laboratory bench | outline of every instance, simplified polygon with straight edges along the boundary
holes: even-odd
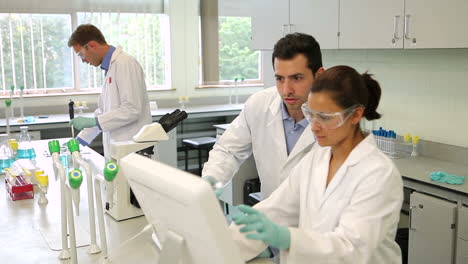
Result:
[[[189,118],[197,118],[221,116],[237,116],[243,108],[243,104],[216,104],[218,105],[187,106],[183,109],[177,106],[169,108],[160,108],[156,110],[152,110],[151,114],[155,122],[162,116],[167,113],[170,113],[177,109],[183,110],[187,112]],[[61,114],[39,115],[35,116],[35,121],[31,123],[19,123],[16,121],[18,117],[14,118],[10,118],[10,123],[11,131],[19,131],[19,126],[29,126],[31,130],[51,129],[65,127],[70,128],[69,121],[70,121],[68,113],[66,114]],[[0,133],[4,133],[6,130],[6,123],[5,119],[0,119]],[[83,116],[92,117],[94,112],[88,112],[83,114],[75,113],[75,116]]]
[[[159,144],[160,150],[166,156],[162,158],[165,163],[183,168],[185,158],[181,143],[182,139],[206,136],[215,136],[214,124],[231,122],[240,112],[243,108],[243,104],[222,104],[200,105],[189,105],[182,109],[178,105],[171,107],[161,108],[151,111],[153,122],[157,121],[162,116],[167,113],[171,113],[176,109],[180,109],[186,111],[189,117],[182,122],[169,135],[171,140]],[[20,123],[16,122],[17,118],[10,118],[10,127],[11,133],[15,134],[19,132],[19,126],[28,126],[31,139],[37,140],[42,139],[50,139],[68,137],[72,137],[70,127],[68,114],[51,114],[49,115],[41,115],[35,116],[35,122],[31,123]],[[102,154],[102,135],[99,135],[90,145],[90,147]],[[196,159],[197,157],[194,152],[189,152],[189,167],[192,168],[197,164]],[[0,133],[5,133],[6,129],[6,124],[5,119],[0,119]],[[75,117],[80,115],[90,117],[94,116],[92,112],[81,114],[75,112]],[[75,129],[75,135],[80,131]],[[39,118],[39,116],[43,116],[48,118]]]
[[[4,175],[0,176],[0,239],[0,259],[2,263],[70,263],[69,259],[61,262],[58,258],[61,245],[61,219],[59,181],[55,180],[50,156],[46,155],[49,140],[31,141],[36,152],[36,163],[49,177],[49,188],[46,196],[49,200],[48,204],[40,205],[37,202],[39,195],[36,190],[34,199],[12,201],[6,192],[4,184]],[[139,217],[119,222],[104,214],[109,252],[111,263],[120,263],[124,264],[131,263],[155,263],[160,255],[151,238],[151,229],[145,229],[148,223],[145,217]],[[90,256],[87,252],[90,239],[89,234],[89,228],[86,178],[80,188],[80,205],[79,216],[75,216],[75,226],[77,237],[78,263],[100,263],[101,253]],[[91,163],[91,167],[94,173],[101,171],[104,165],[104,158],[88,147],[83,147],[81,151],[83,159]],[[248,263],[255,264],[272,264],[267,260],[256,260]],[[67,142],[69,138],[59,139],[60,144]],[[99,229],[97,228],[97,240],[99,246]]]
[[[468,179],[461,185],[455,185],[431,181],[429,176],[431,172],[441,171],[462,176],[468,178],[468,167],[465,163],[454,162],[426,156],[393,159],[402,176],[405,189],[405,201],[402,209],[408,214],[408,263],[415,264],[431,263],[468,264]]]

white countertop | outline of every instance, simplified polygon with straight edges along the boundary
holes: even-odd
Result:
[[[48,118],[38,118],[38,116],[34,116],[35,118],[35,122],[29,123],[18,123],[17,121],[18,117],[10,119],[10,126],[14,127],[19,126],[29,126],[46,125],[50,125],[54,124],[57,125],[68,126],[69,121],[69,117],[68,113],[64,114],[60,114],[42,115]],[[243,109],[243,104],[220,104],[216,105],[192,106],[188,105],[182,110],[186,111],[189,116],[197,114],[210,113],[218,112],[220,113],[232,111],[239,111]],[[176,109],[181,109],[177,107],[172,108],[160,108],[157,110],[150,111],[153,117],[158,117],[164,115],[164,114],[173,112]],[[2,132],[6,124],[6,119],[0,119],[0,125]],[[93,113],[91,112],[81,114],[75,113],[75,116],[85,116],[92,117]]]

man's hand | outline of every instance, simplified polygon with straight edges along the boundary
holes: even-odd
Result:
[[[75,129],[81,130],[85,128],[88,128],[97,126],[97,122],[95,118],[83,117],[76,117],[70,121],[70,124],[74,126]]]

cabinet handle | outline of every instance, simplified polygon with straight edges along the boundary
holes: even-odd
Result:
[[[404,35],[405,39],[410,40],[414,45],[416,42],[416,38],[411,38],[409,35],[409,25],[410,15],[405,15],[405,19],[404,23],[405,21],[404,28]]]
[[[412,217],[413,209],[417,208],[415,207],[417,206],[410,206],[409,211],[409,229],[412,230],[416,230],[416,229],[412,227]]]
[[[394,15],[394,29],[393,38],[394,40],[398,40],[399,39],[398,34],[398,21],[400,17],[400,15],[396,15],[395,17]]]

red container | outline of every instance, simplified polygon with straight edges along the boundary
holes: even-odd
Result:
[[[27,182],[23,177],[24,176],[17,176],[16,179],[16,183],[15,185],[11,185],[9,179],[8,181],[6,176],[5,179],[5,185],[10,197],[13,201],[20,200],[29,199],[33,199],[34,197],[34,192],[33,185]]]

